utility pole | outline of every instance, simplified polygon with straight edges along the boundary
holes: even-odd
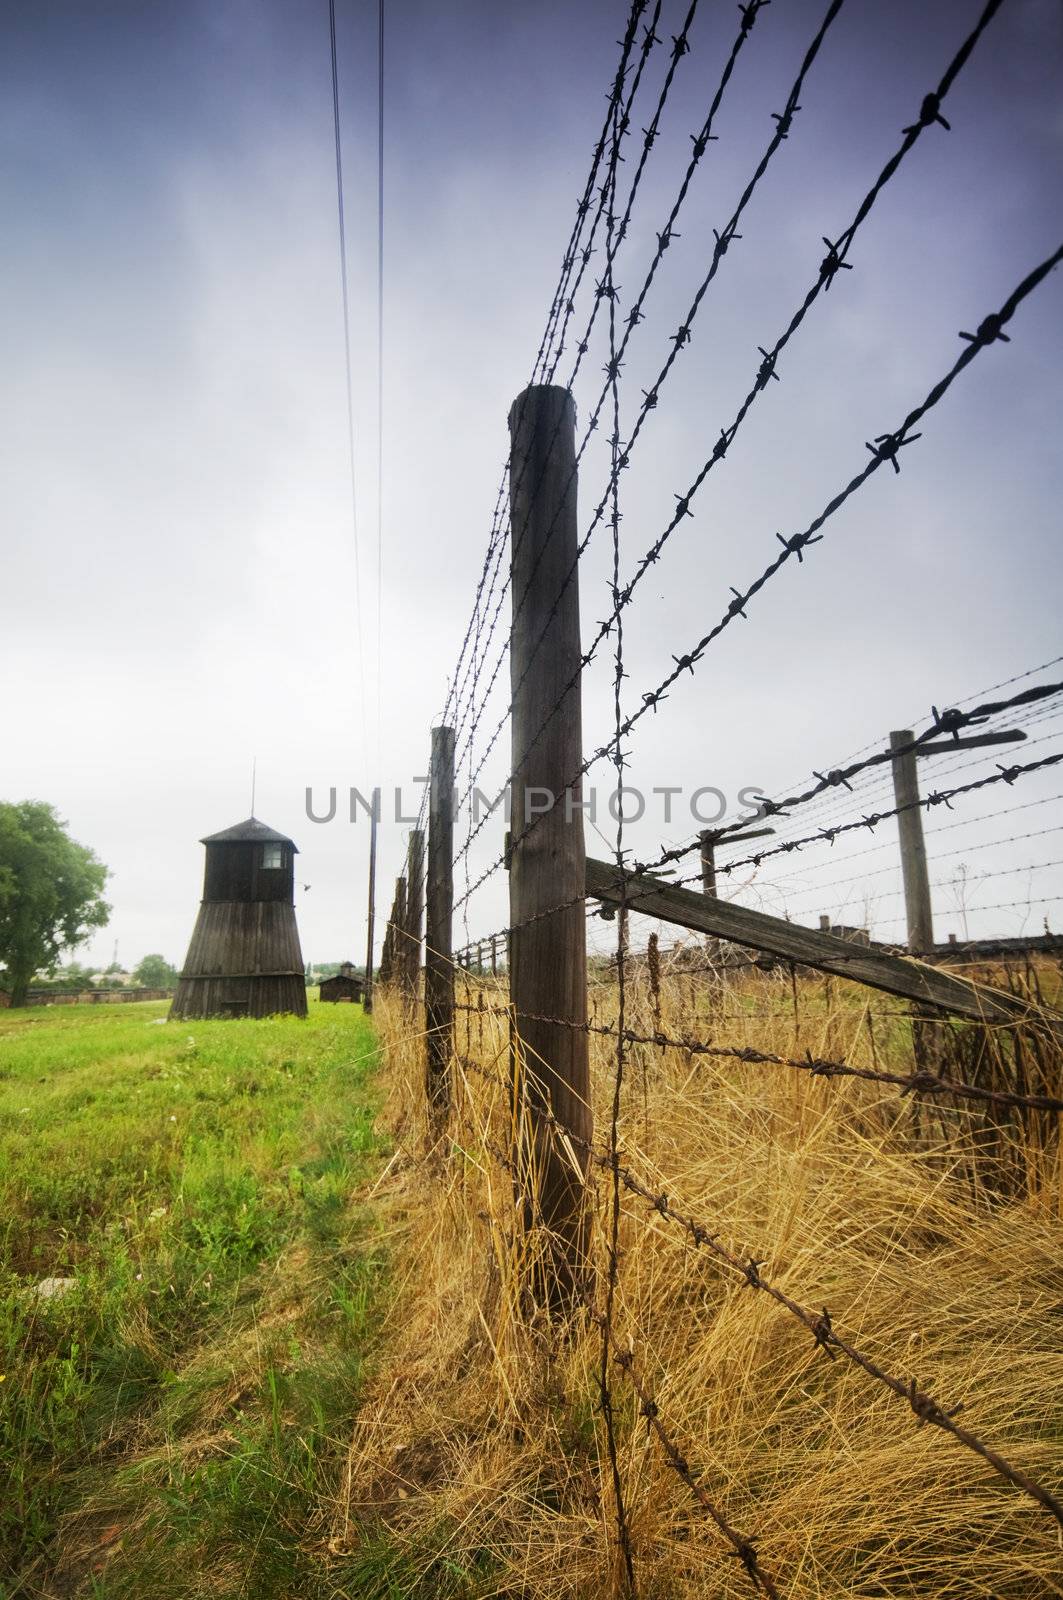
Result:
[[[898,824],[909,952],[930,955],[934,948],[932,906],[920,798],[916,751],[913,747],[914,735],[911,730],[895,730],[890,733],[891,762],[895,800],[898,808]]]
[[[454,1045],[454,969],[452,958],[453,873],[453,826],[455,729],[441,726],[432,730],[430,771],[425,970],[426,1040],[426,1085],[430,1116],[434,1122],[441,1122],[450,1106],[449,1068]]]
[[[380,789],[373,790],[370,814],[370,835],[367,948],[363,997],[363,1009],[366,1014],[371,1014],[373,1006],[375,907],[375,886],[378,814],[380,802]]]
[[[586,992],[585,854],[581,782],[576,776],[582,764],[579,597],[574,402],[566,388],[542,384],[527,388],[510,409],[511,595],[512,780],[510,878],[512,1060],[517,1117],[516,1156],[526,1226],[541,1222],[552,1236],[550,1268],[542,1286],[543,1298],[557,1306],[568,1302],[584,1273],[589,1213],[586,1202],[587,1149],[592,1138]],[[561,1147],[552,1119],[576,1136],[567,1149]],[[549,810],[543,811],[544,790],[553,798]]]

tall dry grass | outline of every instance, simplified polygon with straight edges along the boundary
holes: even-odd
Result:
[[[1063,1486],[1063,1171],[1052,1119],[919,1104],[873,1084],[638,1046],[628,1048],[620,1131],[624,1163],[807,1307],[829,1307],[835,1327],[891,1373],[917,1382],[1013,1464],[1058,1493]],[[388,1066],[386,1120],[397,1147],[376,1199],[390,1209],[398,1236],[396,1292],[376,1377],[359,1416],[334,1542],[343,1551],[384,1526],[429,1595],[587,1597],[621,1592],[615,1516],[598,1399],[599,1330],[585,1317],[560,1326],[528,1311],[528,1246],[515,1217],[504,1078],[510,1051],[500,983],[467,977],[458,1026],[453,1111],[445,1142],[432,1147],[425,1120],[421,1021],[392,994],[377,1003]],[[1063,1595],[1063,1547],[1054,1519],[975,1456],[843,1359],[828,1360],[805,1329],[633,1194],[624,1195],[615,1331],[693,1471],[734,1528],[754,1540],[760,1562],[785,1597],[991,1597],[1014,1600]],[[628,981],[628,1026],[780,1052],[844,1055],[854,1063],[911,1070],[912,1026],[896,1004],[842,982],[672,970],[653,985],[642,962]],[[622,1371],[611,1369],[622,1483],[640,1595],[685,1600],[750,1595],[750,1579],[717,1528],[666,1462]],[[940,1030],[934,1047],[985,1075],[1035,1071],[1004,1037],[975,1040],[971,1030]],[[615,1040],[591,1039],[596,1126],[605,1135],[615,1067]],[[592,1172],[596,1253],[603,1260],[610,1178]],[[616,1016],[616,984],[592,985],[592,1016],[605,1025]],[[1063,1083],[1059,1053],[1040,1051],[1036,1073]]]

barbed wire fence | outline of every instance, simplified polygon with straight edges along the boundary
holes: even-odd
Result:
[[[942,107],[1003,2],[986,3],[845,224],[828,227],[818,268],[780,332],[756,349],[751,381],[715,428],[698,472],[659,517],[657,535],[632,558],[621,533],[624,475],[662,404],[710,289],[748,226],[749,206],[773,161],[800,136],[802,101],[845,0],[831,0],[804,53],[770,138],[719,230],[683,318],[664,340],[653,377],[623,424],[629,350],[644,334],[665,255],[680,247],[679,221],[712,145],[728,88],[753,57],[769,0],[740,4],[738,27],[711,93],[637,290],[625,300],[616,275],[648,191],[645,182],[680,73],[696,48],[694,0],[668,48],[660,36],[662,1],[634,0],[529,380],[510,412],[511,455],[502,473],[470,613],[436,729],[451,741],[444,793],[435,759],[388,924],[381,981],[402,984],[408,1032],[427,1048],[432,1151],[447,1147],[447,1118],[458,1116],[457,1075],[488,1076],[506,1109],[491,1150],[514,1184],[524,1225],[549,1235],[534,1298],[554,1316],[584,1315],[599,1332],[598,1394],[620,1585],[630,1595],[640,1589],[614,1387],[622,1379],[669,1466],[716,1528],[756,1591],[776,1596],[781,1577],[765,1571],[752,1537],[737,1531],[712,1487],[687,1461],[679,1427],[663,1415],[618,1296],[623,1198],[686,1235],[696,1252],[802,1324],[826,1360],[844,1360],[968,1451],[1063,1527],[1063,1506],[1052,1490],[1006,1459],[914,1380],[870,1357],[824,1308],[815,1311],[762,1272],[766,1260],[725,1245],[720,1223],[699,1221],[625,1162],[623,1127],[632,1053],[668,1052],[828,1080],[859,1079],[922,1105],[967,1108],[989,1117],[1037,1118],[1058,1141],[1059,1075],[1030,1078],[1029,1062],[1061,1059],[1063,1024],[1029,985],[998,988],[949,970],[912,908],[921,895],[971,887],[963,865],[931,879],[925,845],[956,829],[1003,821],[991,836],[929,852],[942,863],[1004,845],[1029,844],[1031,859],[981,871],[979,885],[1026,876],[1029,898],[978,901],[981,912],[1063,903],[1063,895],[1033,895],[1037,874],[1063,866],[1063,855],[1035,810],[1061,797],[1029,794],[1027,782],[1063,763],[1063,679],[1030,680],[1059,666],[1062,656],[922,716],[771,796],[759,793],[746,813],[665,845],[648,862],[632,858],[625,795],[630,739],[731,628],[755,618],[754,602],[785,568],[815,577],[829,525],[885,466],[895,475],[930,415],[989,346],[1011,341],[1010,325],[1063,258],[1063,245],[1038,263],[1015,266],[1015,287],[977,322],[933,384],[863,446],[846,479],[812,518],[766,535],[759,570],[739,577],[718,619],[649,686],[629,694],[624,622],[666,547],[695,516],[695,501],[765,396],[787,394],[781,360],[832,289],[857,268],[853,248],[870,213],[922,138],[952,131]],[[795,990],[798,971],[839,976],[902,997],[914,1040],[951,1015],[993,1037],[1014,1068],[1013,1081],[987,1081],[936,1054],[917,1056],[910,1072],[836,1052],[782,1053],[662,1026],[658,934],[642,949],[631,930],[640,917],[693,931],[712,971],[785,972]],[[899,870],[893,863],[807,882],[781,856],[851,863],[895,847],[874,837],[885,822],[901,827],[903,887],[875,890],[879,901],[905,900],[906,939],[856,941],[830,917],[818,932],[788,920],[809,897],[857,885]],[[611,766],[617,801],[607,863],[586,860],[584,780],[599,763]],[[603,524],[611,538],[608,611],[581,644],[578,581],[586,553]],[[588,1015],[587,930],[616,924],[607,977],[615,1000],[611,1021]],[[581,691],[584,674],[611,649],[611,729],[584,742]],[[606,450],[605,484],[581,532],[574,491],[600,427]],[[611,1054],[604,1138],[594,1135],[588,1040],[607,1041]],[[472,1030],[487,1020],[509,1032],[510,1073],[489,1072],[475,1059]],[[508,877],[508,922],[471,936],[478,894]],[[578,442],[572,389],[597,341],[605,359]],[[503,848],[477,873],[473,849],[508,799],[511,817]],[[485,798],[477,787],[506,728],[511,730],[509,779]],[[656,1026],[645,1030],[628,1015],[632,978],[648,972]],[[427,962],[447,976],[422,1023],[417,991],[423,944]],[[981,793],[1016,796],[992,811],[936,821]],[[594,1172],[605,1174],[608,1192],[597,1231],[586,1222]],[[444,818],[448,849],[428,853],[427,896],[422,895],[426,834]],[[629,182],[621,180],[634,125],[647,116]],[[499,716],[490,711],[507,662],[510,698]],[[916,762],[935,756],[933,786],[920,792]],[[742,906],[751,894],[784,909],[782,918]],[[463,841],[451,848],[455,816],[465,818]],[[455,955],[452,924],[459,914],[465,937]],[[565,385],[555,382],[574,337]],[[743,854],[744,841],[774,835]]]

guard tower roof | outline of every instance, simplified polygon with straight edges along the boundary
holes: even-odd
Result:
[[[292,839],[255,818],[251,817],[246,820],[229,828],[203,838],[200,842],[206,845],[227,842],[279,843],[289,845],[295,853],[299,852]]]

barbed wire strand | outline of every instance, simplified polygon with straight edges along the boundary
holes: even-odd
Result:
[[[631,432],[617,460],[616,473],[625,469],[649,413],[657,408],[661,390],[681,350],[689,343],[691,330],[703,299],[736,235],[737,224],[777,150],[788,136],[803,84],[844,1],[832,0],[824,21],[808,49],[782,114],[775,114],[776,131],[727,224],[716,235],[716,245],[707,274],[698,289],[677,334],[670,341],[672,347],[655,382],[645,394]],[[578,564],[605,515],[615,474],[612,470],[609,480],[533,649],[533,655],[541,648],[552,619],[578,568]],[[745,40],[758,12],[742,8],[743,24],[703,128],[694,139],[694,155],[688,175],[701,160],[712,137],[709,131],[731,71],[738,44]],[[578,472],[585,449],[598,425],[609,391],[608,373],[575,456],[573,476]],[[650,274],[627,318],[627,327],[616,359],[621,363],[634,328],[642,319],[641,306],[653,278]],[[673,237],[678,208],[674,207],[667,225],[660,231],[652,272]],[[481,771],[512,711],[513,698],[487,743],[475,775]],[[524,593],[518,600],[513,620],[518,616],[531,589],[535,569],[534,565]],[[505,658],[504,651],[497,660],[487,689],[489,693]],[[557,524],[556,515],[545,533],[544,550]],[[605,636],[605,632],[595,641],[595,650]],[[512,688],[515,697],[522,680]]]
[[[898,428],[880,436],[870,448],[872,458],[829,502],[804,530],[785,539],[779,534],[780,552],[745,591],[732,590],[734,596],[720,620],[687,653],[673,658],[674,666],[655,690],[642,695],[642,704],[626,718],[620,733],[585,759],[579,771],[567,779],[562,794],[582,779],[596,762],[609,754],[614,743],[626,737],[640,720],[659,705],[669,689],[687,670],[691,673],[711,645],[736,618],[746,618],[745,607],[794,556],[802,563],[805,548],[822,540],[819,530],[887,461],[899,472],[896,457],[899,449],[915,440],[911,430],[945,395],[957,378],[984,348],[1001,337],[1002,331],[1020,305],[1063,258],[1063,245],[1030,272],[1010,294],[998,312],[986,316],[945,375],[936,382],[923,400],[909,411]],[[590,651],[584,653],[576,670],[530,742],[530,750],[568,695],[578,683],[583,669],[631,596],[635,580],[623,591],[611,617],[601,628]],[[544,812],[530,820],[511,842],[515,845],[538,825]],[[500,857],[471,888],[470,893],[503,863]],[[469,843],[484,822],[471,832]]]
[[[938,117],[941,101],[998,8],[1002,0],[989,0],[974,30],[963,43],[943,77],[936,93],[925,97],[918,122],[905,130],[900,148],[886,164],[856,211],[855,217],[833,245],[827,239],[828,249],[816,278],[783,334],[767,352],[761,347],[762,358],[753,384],[729,429],[723,429],[711,453],[686,493],[676,497],[676,509],[665,528],[641,559],[634,575],[620,597],[620,607],[626,607],[646,572],[656,563],[673,532],[686,517],[692,515],[690,504],[714,466],[722,460],[759,394],[766,390],[771,380],[779,378],[776,368],[779,355],[800,326],[818,295],[828,291],[839,271],[852,265],[843,259],[876,200],[922,132]],[[710,271],[696,295],[693,308],[672,341],[673,347],[661,373],[666,375],[679,349],[688,343],[691,319],[734,234],[734,227],[746,201],[744,197],[730,223],[718,236]],[[878,437],[868,470],[847,489],[842,501],[887,460],[899,471],[896,455],[902,443],[911,442],[901,434],[883,434]],[[747,600],[792,555],[801,559],[806,545],[815,541],[815,528],[805,536],[795,535],[788,541],[777,535],[783,545],[781,556],[745,596]],[[605,496],[596,509],[591,524],[540,635],[540,644],[567,585],[573,580],[580,559],[605,508]],[[631,447],[649,410],[656,408],[660,380],[647,392],[634,429],[617,464],[627,466]],[[1000,327],[987,317],[962,354],[969,359],[984,344],[1000,336]],[[588,666],[612,628],[618,608],[601,623],[589,649],[583,653],[581,667]],[[778,119],[773,148],[788,136],[801,80],[800,76],[788,102],[788,112]],[[644,697],[644,709],[655,709],[664,693],[685,666],[685,660],[655,693]],[[826,29],[837,13],[833,5],[803,64],[802,75],[812,63]],[[561,700],[552,708],[529,744],[531,749],[556,713]],[[505,723],[505,716],[489,742],[484,760]],[[933,116],[922,114],[932,101],[937,108]],[[936,398],[924,404],[915,419],[936,402]],[[962,357],[945,388],[966,362]],[[738,614],[733,607],[722,627]],[[735,590],[735,602],[744,598]],[[830,507],[824,517],[829,516],[837,506]]]

